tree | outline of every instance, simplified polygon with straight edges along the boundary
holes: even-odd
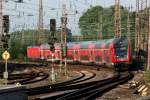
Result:
[[[99,24],[101,23],[100,18],[101,15],[102,17],[102,22],[103,26],[102,30],[103,39],[107,38],[111,38],[114,37],[114,13],[115,9],[114,11],[114,6],[112,6],[108,8],[103,8],[100,6],[97,6],[93,7],[89,9],[80,17],[79,22],[79,26],[81,30],[81,34],[85,37],[86,36],[88,38],[92,39],[96,39],[97,35],[99,31],[98,23]],[[121,22],[122,32],[122,36],[126,36],[127,30],[127,18],[128,10],[122,6],[121,7]],[[134,34],[135,32],[135,17],[134,12],[130,12],[131,23],[131,27],[132,33],[130,34]]]
[[[100,6],[95,6],[97,7],[92,7],[92,8],[87,10],[87,12],[86,12],[80,17],[79,22],[79,26],[81,29],[81,33],[84,37],[87,36],[89,36],[86,38],[93,37],[91,38],[96,38],[97,37],[98,29],[98,23],[100,22],[99,17],[103,10],[104,9]]]

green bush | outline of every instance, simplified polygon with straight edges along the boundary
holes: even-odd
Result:
[[[145,81],[149,83],[150,83],[150,71],[145,71],[144,76]]]

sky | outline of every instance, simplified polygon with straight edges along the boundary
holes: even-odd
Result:
[[[49,29],[49,19],[54,18],[55,18],[57,23],[57,27],[60,27],[60,18],[62,14],[61,12],[62,12],[61,8],[62,2],[67,6],[66,10],[68,15],[68,22],[67,27],[71,29],[73,34],[76,35],[76,34],[80,34],[80,30],[78,25],[78,21],[80,17],[88,9],[92,6],[101,5],[99,6],[108,7],[115,4],[115,0],[43,0],[43,5],[44,9],[43,16],[44,14],[43,20],[44,18],[44,27],[45,29]],[[5,14],[11,15],[10,16],[10,29],[11,33],[13,31],[25,29],[37,29],[38,10],[38,0],[24,0],[24,3],[19,3],[13,2],[16,0],[6,0],[8,1],[4,3],[3,12]],[[135,9],[135,1],[137,0],[121,0],[121,5],[125,6],[127,7],[132,5],[134,11]],[[75,15],[75,11],[77,11],[80,13],[76,14]]]

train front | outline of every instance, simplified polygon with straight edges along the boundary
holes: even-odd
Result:
[[[127,38],[118,38],[114,40],[114,63],[115,67],[120,68],[124,67],[128,67],[129,63],[130,65],[131,56],[131,52],[130,43]]]

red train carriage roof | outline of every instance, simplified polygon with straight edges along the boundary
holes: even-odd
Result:
[[[88,48],[93,49],[95,48],[95,41],[90,43],[89,42]]]
[[[80,49],[80,44],[77,44],[77,43],[73,45],[73,49],[76,50]]]
[[[40,45],[40,48],[43,49],[50,49],[50,45],[48,43]],[[55,48],[56,49],[60,49],[60,43],[56,43],[54,44]]]
[[[67,48],[69,49],[73,49],[73,48],[75,44],[70,42],[68,43],[67,44]]]
[[[80,44],[80,48],[82,49],[86,49],[90,47],[88,46],[94,44],[92,43],[96,41],[94,41],[86,41],[78,43]]]
[[[87,41],[75,42],[71,42],[67,43],[68,49],[78,49],[82,48],[80,49],[95,48],[97,49],[102,48],[109,48],[113,46],[113,45],[118,46],[116,45],[120,45],[120,42],[122,45],[125,41],[126,44],[128,42],[127,39],[123,38],[112,38],[114,39],[110,39],[95,41]],[[43,44],[39,47],[42,49],[50,49],[50,48],[49,44]],[[60,43],[55,43],[55,49],[60,49],[61,47],[60,48]]]
[[[54,47],[55,45],[55,49],[61,49],[61,44],[59,43],[55,43]]]
[[[112,45],[114,40],[115,39],[108,39],[106,40],[101,40],[96,42],[95,44],[95,48],[98,48],[96,49],[101,48],[109,48],[111,43]]]
[[[40,48],[43,49],[50,49],[49,43],[48,45],[47,43],[45,44],[40,45]]]

